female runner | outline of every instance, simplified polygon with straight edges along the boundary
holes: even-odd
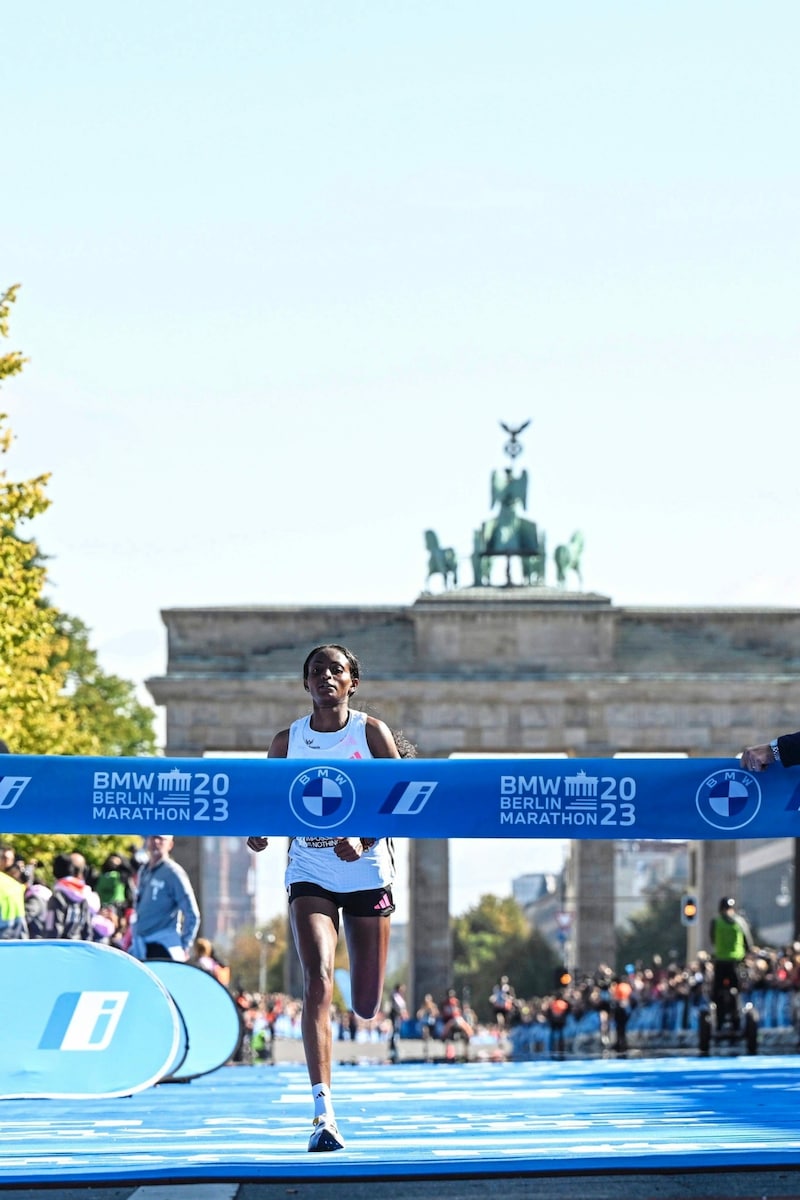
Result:
[[[331,1094],[332,1031],[330,1014],[334,979],[334,960],[342,914],[350,964],[352,1007],[361,1018],[370,1019],[379,1011],[382,999],[393,899],[394,860],[391,840],[382,838],[303,836],[291,838],[285,878],[292,931],[303,974],[302,1038],[314,1103],[313,1129],[308,1148],[312,1152],[342,1150],[344,1143],[337,1126]],[[310,652],[303,666],[303,684],[311,699],[313,712],[276,734],[269,748],[269,758],[314,758],[318,760],[400,757],[393,733],[384,722],[349,707],[360,681],[360,666],[354,654],[342,645],[321,645]],[[246,844],[257,853],[267,846],[267,837],[251,837]]]

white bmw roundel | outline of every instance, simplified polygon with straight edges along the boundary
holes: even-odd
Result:
[[[726,831],[738,830],[750,823],[759,811],[761,802],[761,790],[757,780],[752,774],[738,769],[725,769],[708,776],[701,784],[696,793],[696,806],[701,817],[712,827]]]
[[[355,806],[355,788],[350,778],[337,767],[317,766],[302,772],[292,782],[289,794],[290,807],[298,820],[316,830],[327,830],[339,827],[352,813]]]

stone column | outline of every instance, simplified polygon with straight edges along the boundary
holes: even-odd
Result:
[[[410,1011],[415,1014],[426,993],[430,992],[438,1004],[452,985],[452,941],[449,916],[449,842],[444,839],[419,839],[409,843],[409,984],[408,991]]]
[[[579,840],[571,842],[567,902],[573,913],[574,966],[579,973],[591,974],[601,962],[615,967],[616,945],[614,922],[614,880],[615,846],[614,841]]]

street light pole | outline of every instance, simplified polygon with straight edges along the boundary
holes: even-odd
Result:
[[[275,943],[276,939],[275,935],[260,930],[255,932],[255,936],[259,943],[259,992],[262,997],[266,995],[268,974],[267,970],[268,964],[268,955],[269,947]]]

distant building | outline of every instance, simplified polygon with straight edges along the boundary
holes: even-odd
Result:
[[[387,958],[386,979],[389,984],[395,981],[407,982],[409,966],[409,956],[408,923],[399,923],[392,919],[391,934]]]
[[[659,887],[670,886],[680,892],[687,887],[689,875],[689,847],[687,842],[644,841],[614,842],[614,896],[613,929],[621,929],[635,915],[648,907],[652,895]],[[565,881],[562,874],[532,874],[519,877],[512,882],[512,892],[530,922],[567,962],[575,960],[572,943],[573,919],[566,897]]]
[[[736,894],[737,906],[747,917],[756,940],[761,946],[779,948],[791,945],[795,938],[796,920],[794,907],[797,890],[796,872],[800,865],[797,861],[797,850],[800,845],[795,839],[754,839],[740,842],[738,846],[738,864],[739,884]]]
[[[633,841],[615,843],[615,889],[614,928],[625,927],[632,917],[648,907],[650,897],[660,888],[668,886],[677,891],[685,891],[689,880],[689,849],[687,841]]]
[[[162,613],[169,637],[166,674],[147,683],[155,702],[166,708],[167,758],[198,758],[211,752],[261,754],[274,731],[308,710],[297,672],[309,647],[327,639],[354,646],[366,668],[359,706],[373,709],[417,744],[421,759],[454,755],[562,755],[595,760],[627,753],[720,758],[790,727],[800,709],[800,609],[710,608],[646,608],[614,605],[607,596],[544,586],[472,587],[421,596],[411,605],[365,607],[333,605],[170,609]],[[692,887],[697,891],[701,917],[688,933],[705,946],[709,919],[727,888],[749,909],[762,939],[780,943],[793,907],[776,903],[796,888],[792,855],[786,846],[714,840],[692,843]],[[533,903],[553,912],[549,920],[574,943],[576,963],[614,959],[617,896],[639,894],[638,866],[609,841],[583,839],[572,841],[565,886]],[[447,839],[420,839],[410,846],[409,995],[415,1004],[426,991],[445,992],[452,978]],[[174,855],[189,871],[200,897],[204,932],[216,941],[239,921],[252,923],[253,899],[246,882],[250,866],[231,846],[202,848],[197,838],[179,838]],[[593,787],[576,762],[576,789]],[[633,872],[622,886],[614,879],[617,868]]]
[[[531,926],[536,928],[558,953],[563,954],[568,934],[564,927],[567,922],[563,898],[563,874],[540,873],[523,875],[512,880],[512,894],[519,904]]]
[[[542,899],[546,895],[552,895],[556,893],[560,876],[552,873],[532,873],[519,876],[512,880],[512,896],[522,909]]]

